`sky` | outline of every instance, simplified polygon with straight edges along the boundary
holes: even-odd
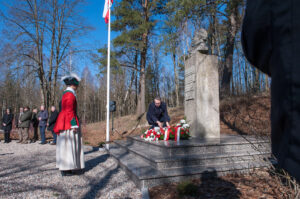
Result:
[[[102,16],[105,0],[85,0],[84,5],[80,9],[80,14],[84,19],[85,25],[92,27],[92,30],[89,30],[86,35],[76,39],[77,40],[73,42],[82,49],[88,50],[92,50],[95,54],[97,49],[104,46],[108,41],[108,27],[104,20]],[[97,74],[97,65],[93,64],[87,54],[83,53],[80,57],[73,57],[72,64],[76,65],[77,70],[76,72],[80,74],[85,66],[89,67],[90,71]],[[0,20],[0,36],[2,39],[6,37],[2,32],[4,25],[2,20]],[[1,11],[6,12],[6,8],[2,5],[7,3],[7,1],[0,0]],[[118,34],[111,32],[111,41]]]
[[[92,74],[94,75],[99,72],[98,67],[95,63],[92,62],[90,56],[87,54],[90,52],[96,53],[98,49],[102,47],[107,44],[108,36],[108,26],[105,22],[104,18],[102,17],[105,1],[106,0],[85,0],[83,6],[79,8],[78,14],[84,18],[84,24],[93,28],[90,30],[85,35],[78,38],[72,42],[71,46],[71,50],[73,45],[74,49],[78,47],[81,49],[86,50],[87,53],[83,53],[79,55],[73,57],[69,60],[72,64],[72,66],[76,68],[75,72],[81,75],[84,68],[88,67]],[[8,2],[4,0],[0,0],[0,4],[1,8],[0,9],[5,12],[5,8],[2,3],[7,4]],[[171,65],[170,59],[163,59],[164,67]],[[5,35],[1,34],[1,30],[4,26],[0,19],[0,37],[5,39]],[[119,34],[115,32],[111,32],[111,41]],[[112,9],[114,9],[114,5],[118,2],[115,0],[113,6],[112,4]],[[115,19],[112,15],[112,21]]]
[[[100,48],[107,44],[108,42],[108,26],[105,22],[103,17],[102,16],[105,0],[86,0],[85,6],[82,9],[82,13],[80,13],[85,19],[85,21],[87,25],[92,27],[93,29],[89,31],[86,35],[77,39],[80,46],[81,45],[87,46],[87,48],[82,47],[85,49],[90,49],[95,50],[92,52],[96,52],[96,49]],[[79,70],[83,70],[83,69],[86,65],[93,73],[97,73],[97,66],[93,64],[87,56],[76,60],[76,64],[77,64]],[[111,40],[116,37],[117,33],[111,32]]]

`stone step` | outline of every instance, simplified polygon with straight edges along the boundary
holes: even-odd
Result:
[[[250,151],[241,151],[221,153],[196,154],[178,154],[170,156],[169,154],[163,154],[147,150],[143,145],[137,146],[139,145],[131,145],[129,141],[115,141],[116,145],[123,148],[127,152],[140,157],[149,164],[157,169],[174,168],[189,166],[195,166],[199,165],[206,166],[221,164],[233,163],[238,162],[246,162],[244,161],[250,162],[260,160],[264,161],[270,158],[270,153],[266,152]]]
[[[165,155],[167,154],[171,156],[181,154],[203,154],[214,153],[219,154],[238,151],[249,151],[247,152],[256,151],[261,151],[270,152],[270,141],[262,139],[258,139],[249,136],[245,138],[234,136],[225,135],[220,138],[222,139],[195,139],[195,138],[188,140],[181,140],[180,142],[176,142],[172,140],[168,141],[157,141],[151,142],[143,140],[139,137],[127,137],[127,145],[140,146],[144,146],[148,151],[160,153]]]
[[[266,161],[238,162],[234,164],[230,163],[218,165],[202,166],[188,166],[179,168],[161,169],[157,169],[151,165],[142,158],[129,152],[129,151],[115,144],[110,144],[110,155],[117,160],[119,164],[136,184],[138,188],[143,188],[152,187],[161,184],[175,182],[195,178],[199,178],[213,176],[220,176],[228,173],[237,172],[244,172],[254,168],[265,167],[270,166],[272,162]]]

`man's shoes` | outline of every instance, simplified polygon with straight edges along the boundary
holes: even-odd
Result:
[[[44,145],[47,143],[45,142],[41,142],[38,144]]]
[[[51,141],[50,145],[56,145],[56,143],[52,142]]]

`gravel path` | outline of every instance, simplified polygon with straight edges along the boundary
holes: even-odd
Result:
[[[14,141],[8,144],[4,144],[2,140],[0,143],[0,198],[31,198],[93,198],[141,198],[141,193],[134,184],[121,169],[113,159],[104,151],[94,150],[90,147],[86,148],[85,155],[86,171],[84,175],[62,177],[55,166],[55,146],[49,145],[40,145],[36,143],[24,145],[25,144],[18,144]]]

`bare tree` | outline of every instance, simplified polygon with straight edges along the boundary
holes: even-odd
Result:
[[[9,32],[11,32],[13,42],[20,46],[21,50],[17,52],[18,56],[29,59],[32,61],[30,65],[32,72],[36,73],[40,87],[40,94],[42,103],[48,106],[56,101],[57,82],[59,71],[61,68],[62,64],[68,55],[71,40],[79,36],[87,30],[87,27],[82,24],[82,20],[77,15],[78,6],[80,6],[82,1],[80,0],[69,1],[65,0],[14,0],[11,5],[5,5],[8,9],[7,13],[1,12],[1,15],[9,26]]]

